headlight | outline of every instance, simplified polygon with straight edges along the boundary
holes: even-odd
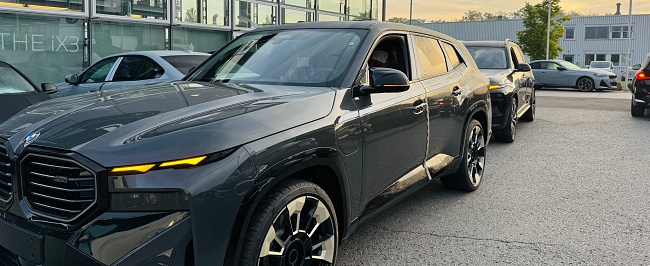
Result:
[[[606,74],[597,73],[593,75],[597,76],[595,77],[605,77],[609,75]]]
[[[176,169],[191,167],[220,160],[235,152],[239,147],[229,149],[219,152],[213,154],[175,160],[145,164],[114,167],[109,170],[109,175],[114,176],[140,174],[153,170],[163,169],[167,169],[171,168]]]
[[[503,86],[502,84],[494,83],[490,83],[489,88],[489,90],[494,90],[499,89]]]

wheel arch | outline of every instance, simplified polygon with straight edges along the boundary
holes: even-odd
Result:
[[[339,240],[345,236],[349,225],[348,220],[350,207],[348,186],[345,180],[347,180],[343,160],[335,149],[329,148],[316,148],[293,155],[279,162],[259,173],[252,185],[245,195],[235,220],[235,227],[232,228],[228,246],[226,250],[228,254],[236,254],[226,258],[225,265],[236,265],[240,254],[240,248],[243,243],[244,235],[248,227],[248,222],[263,197],[279,184],[288,179],[299,179],[309,181],[316,184],[324,190],[332,202],[336,213],[339,235]]]

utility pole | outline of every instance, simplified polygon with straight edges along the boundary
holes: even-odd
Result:
[[[413,0],[410,0],[410,11],[409,20],[409,24],[412,25],[412,18],[413,4]]]
[[[552,0],[548,0],[548,13],[547,30],[547,34],[546,53],[546,60],[550,59],[549,58],[550,40],[550,30],[551,18],[551,14]]]
[[[629,67],[630,67],[631,56],[630,51],[631,53],[631,38],[632,30],[631,25],[632,5],[632,0],[630,0],[629,8],[628,23],[628,36],[627,40],[628,44],[626,58],[627,58],[626,62],[626,66],[624,79],[625,81],[623,90],[628,90],[628,76],[630,71]]]
[[[386,0],[383,0],[382,3],[382,21],[386,21]]]

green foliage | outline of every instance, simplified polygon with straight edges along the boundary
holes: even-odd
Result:
[[[185,18],[183,21],[188,22],[198,22],[197,11],[193,8],[191,8],[186,11]]]
[[[546,42],[547,32],[548,10],[548,0],[545,0],[540,3],[533,5],[527,3],[523,9],[523,22],[525,30],[517,31],[518,42],[524,52],[533,60],[545,59],[546,55]],[[558,44],[558,40],[564,35],[564,28],[561,23],[571,20],[568,16],[564,15],[559,4],[560,0],[553,0],[551,10],[551,24],[549,54],[549,58],[557,58],[559,54],[564,49]]]

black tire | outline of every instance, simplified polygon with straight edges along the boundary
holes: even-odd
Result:
[[[485,131],[479,121],[475,119],[471,119],[466,129],[464,141],[463,152],[461,155],[461,164],[455,174],[441,177],[441,181],[446,187],[469,192],[477,189],[480,185],[484,173],[486,149],[486,138]]]
[[[635,106],[633,102],[635,100],[633,99],[632,98],[631,107],[631,115],[634,117],[644,117],[645,113],[645,106]]]
[[[582,77],[578,79],[576,83],[576,88],[581,91],[586,92],[588,92],[594,90],[595,86],[593,79],[586,77]]]
[[[281,183],[272,189],[259,203],[252,216],[243,243],[239,265],[334,265],[338,248],[338,226],[334,206],[325,191],[312,182],[295,179],[291,179]],[[314,255],[322,255],[322,259]],[[316,249],[311,248],[318,245]],[[269,254],[262,257],[264,253]]]
[[[513,98],[510,104],[509,108],[507,121],[509,125],[505,125],[502,129],[494,130],[494,136],[496,140],[502,142],[511,143],[515,141],[516,133],[516,126],[517,120],[516,115],[517,109],[517,105],[516,101],[513,95]]]
[[[520,119],[522,121],[531,122],[535,120],[536,104],[536,94],[534,89],[531,98],[529,109],[524,113]]]

